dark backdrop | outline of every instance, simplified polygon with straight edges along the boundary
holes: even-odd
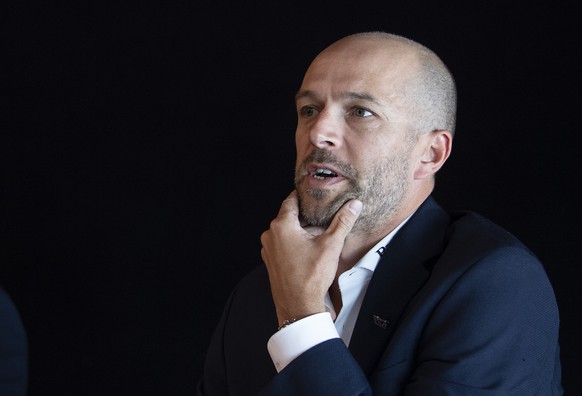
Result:
[[[562,317],[563,382],[569,395],[580,391],[581,350],[580,233],[579,163],[580,77],[580,2],[541,4],[529,1],[447,2],[304,2],[238,3],[228,6],[188,1],[166,2],[4,1],[0,10],[1,53],[0,228],[1,237],[0,282],[14,299],[26,327],[30,344],[30,395],[193,395],[210,334],[234,283],[251,268],[260,264],[259,237],[292,187],[295,119],[293,97],[307,64],[319,50],[343,35],[364,30],[385,30],[408,36],[437,51],[457,78],[460,99],[457,132],[453,156],[440,173],[435,197],[447,208],[474,209],[512,231],[542,258],[556,291]]]

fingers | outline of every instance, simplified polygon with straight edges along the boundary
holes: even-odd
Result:
[[[332,235],[343,240],[349,234],[361,212],[362,208],[362,202],[358,200],[350,200],[338,211],[326,233],[327,234]]]

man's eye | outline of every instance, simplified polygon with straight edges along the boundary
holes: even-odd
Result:
[[[373,114],[373,113],[366,109],[362,108],[355,108],[354,110],[354,114],[358,117],[363,117],[361,118],[372,116]]]
[[[316,110],[314,107],[310,106],[304,106],[300,108],[299,113],[301,116],[305,117],[309,117],[313,116],[316,112]]]

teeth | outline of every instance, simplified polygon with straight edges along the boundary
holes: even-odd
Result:
[[[320,168],[315,170],[313,175],[314,177],[319,179],[323,179],[327,177],[335,177],[336,175],[335,173],[328,169]]]

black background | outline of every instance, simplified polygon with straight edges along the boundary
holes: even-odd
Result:
[[[30,395],[192,395],[200,374],[206,346],[230,290],[242,275],[261,262],[259,237],[292,187],[295,115],[293,97],[306,67],[315,54],[336,39],[357,31],[384,30],[410,37],[436,51],[455,74],[459,92],[459,115],[453,155],[440,173],[435,196],[445,208],[473,209],[506,227],[540,256],[554,285],[562,317],[563,382],[568,395],[580,391],[582,365],[580,267],[580,113],[580,3],[489,2],[290,2],[213,4],[190,1],[80,2],[2,2],[0,8],[1,134],[0,283],[10,293],[22,315],[30,343]]]

